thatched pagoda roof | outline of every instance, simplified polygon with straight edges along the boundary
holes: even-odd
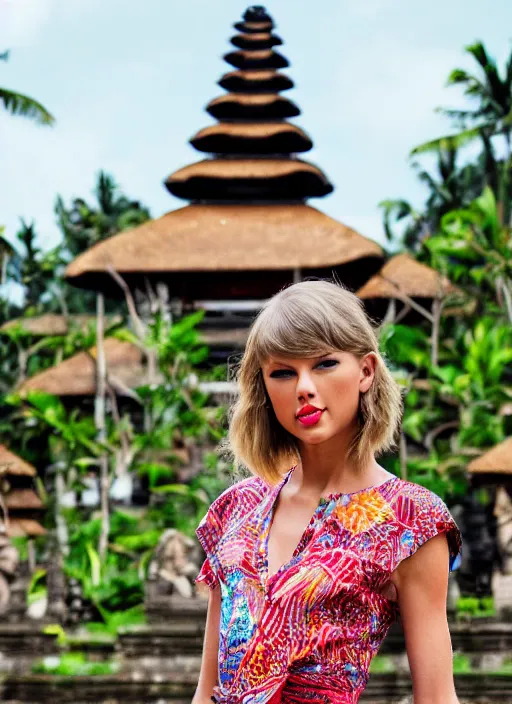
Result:
[[[233,26],[236,30],[242,33],[253,33],[270,32],[274,26],[272,20],[258,22],[254,21],[250,22],[236,22]]]
[[[234,46],[243,50],[263,50],[270,49],[275,46],[282,45],[282,39],[278,36],[269,32],[262,32],[260,33],[242,33],[234,36],[229,40]]]
[[[213,100],[207,105],[206,110],[213,117],[220,120],[273,120],[284,119],[298,116],[300,111],[296,104],[288,99],[273,93],[268,94],[258,93],[247,94],[229,93]]]
[[[8,449],[5,445],[1,444],[0,447],[0,476],[10,475],[15,476],[25,476],[34,477],[37,473],[35,467]]]
[[[93,395],[96,390],[96,346],[90,350],[80,352],[58,364],[31,377],[21,384],[17,391],[22,395],[33,389],[44,391],[59,396],[86,396]],[[131,343],[113,338],[105,338],[104,345],[108,377],[118,392],[122,395],[122,387],[133,388],[147,383],[147,377],[143,359],[143,353],[139,348]]]
[[[374,277],[369,280],[357,293],[358,297],[362,299],[393,298],[401,300],[403,292],[410,297],[416,297],[438,299],[456,291],[455,287],[451,284],[449,280],[433,269],[415,260],[407,254],[400,254],[391,258]]]
[[[467,469],[472,474],[487,474],[512,475],[512,436],[505,440],[469,463]]]
[[[244,70],[255,69],[281,69],[289,66],[288,60],[278,52],[270,49],[263,49],[261,50],[241,50],[230,52],[224,55],[225,61],[236,68]]]
[[[44,508],[42,501],[33,489],[23,488],[25,489],[13,488],[3,498],[5,504],[9,512],[13,510],[39,510]]]
[[[267,123],[221,123],[204,128],[194,135],[190,142],[197,150],[210,153],[269,154],[289,154],[308,151],[314,146],[309,136],[300,128],[295,125],[283,122],[269,122]]]
[[[230,201],[241,198],[252,198],[256,200],[286,200],[290,201],[323,196],[331,192],[333,188],[321,170],[313,164],[297,159],[208,159],[185,167],[173,173],[166,181],[167,188],[175,196],[190,200],[226,200]]]
[[[67,268],[66,276],[73,284],[117,296],[121,293],[110,272],[116,270],[130,287],[145,291],[145,281],[167,283],[170,295],[180,297],[186,306],[194,301],[265,299],[299,277],[336,275],[350,289],[359,288],[382,267],[383,253],[379,245],[303,203],[309,198],[327,195],[334,189],[325,174],[316,166],[295,158],[295,154],[311,147],[311,140],[302,130],[287,123],[286,119],[300,114],[299,107],[276,92],[292,87],[293,83],[275,68],[288,65],[287,60],[271,48],[256,48],[258,41],[270,41],[273,20],[262,6],[252,6],[244,15],[244,21],[234,26],[244,35],[235,40],[247,47],[227,55],[230,61],[243,69],[227,73],[219,82],[230,92],[209,102],[207,112],[222,123],[202,130],[191,140],[196,149],[209,151],[214,157],[187,166],[171,174],[166,183],[171,194],[190,200],[193,204],[97,244],[74,260]]]
[[[66,276],[71,282],[88,288],[104,290],[112,280],[107,270],[111,266],[128,281],[141,270],[148,277],[169,273],[171,282],[178,283],[177,275],[180,271],[189,278],[193,271],[202,274],[193,281],[196,289],[208,272],[219,272],[225,280],[227,271],[241,272],[246,279],[249,271],[259,272],[275,270],[290,271],[299,268],[306,272],[321,270],[328,273],[337,266],[358,261],[357,267],[351,265],[351,269],[365,280],[381,267],[383,253],[379,245],[308,205],[277,205],[192,205],[170,212],[159,219],[151,220],[128,232],[121,233],[95,245],[73,261],[66,270]],[[363,260],[373,260],[370,268]],[[203,296],[198,294],[192,297],[199,300]]]
[[[223,75],[218,84],[227,90],[233,93],[271,93],[284,91],[294,87],[293,81],[286,75],[273,70],[258,70],[244,71],[238,70],[229,72]]]
[[[45,535],[47,532],[45,528],[39,523],[33,519],[13,517],[9,517],[7,535],[9,538],[30,537],[35,537]]]
[[[95,316],[86,314],[74,314],[69,316],[65,316],[61,314],[45,314],[28,318],[22,317],[9,320],[0,327],[0,333],[18,327],[24,332],[33,336],[55,336],[66,335],[73,328],[77,328],[85,330],[95,323]],[[107,316],[106,321],[107,325],[113,325],[121,322],[121,316]]]

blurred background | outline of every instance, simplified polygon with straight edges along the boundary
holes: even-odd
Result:
[[[193,532],[210,504],[227,486],[241,478],[218,448],[226,434],[226,409],[237,393],[234,374],[251,322],[265,300],[286,285],[310,277],[335,277],[360,297],[378,329],[380,344],[405,397],[405,416],[396,453],[380,458],[381,464],[404,479],[424,485],[445,499],[464,536],[461,567],[450,576],[449,613],[457,691],[462,702],[512,702],[512,6],[499,0],[490,9],[475,0],[404,4],[393,0],[309,3],[285,0],[249,7],[227,0],[222,3],[114,0],[0,0],[0,151],[3,165],[0,197],[0,688],[4,702],[190,702],[197,683],[207,599],[193,583],[204,556]],[[400,628],[393,628],[373,663],[364,702],[408,702],[411,681]]]

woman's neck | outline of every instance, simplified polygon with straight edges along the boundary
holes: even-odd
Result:
[[[373,455],[362,469],[358,469],[354,462],[339,450],[325,448],[321,445],[309,445],[305,448],[301,448],[300,454],[301,458],[289,482],[289,490],[305,494],[324,495],[331,493],[352,493],[370,486],[376,486],[387,479],[392,475],[379,465]]]

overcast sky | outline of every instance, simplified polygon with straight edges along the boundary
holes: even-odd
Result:
[[[246,5],[236,0],[0,0],[0,50],[11,49],[10,62],[0,64],[0,85],[23,92],[41,101],[57,118],[55,128],[42,128],[22,119],[0,113],[0,222],[12,240],[20,218],[35,219],[42,247],[53,246],[61,239],[52,213],[56,195],[90,197],[99,168],[110,172],[128,195],[148,204],[153,218],[186,204],[168,194],[161,183],[172,171],[203,157],[186,143],[198,129],[214,122],[204,111],[204,104],[224,91],[215,83],[228,68],[221,57],[230,47],[228,40]],[[312,136],[316,148],[304,156],[322,168],[336,188],[331,196],[309,202],[369,237],[383,242],[380,212],[376,204],[383,199],[401,197],[421,204],[423,192],[408,164],[408,153],[415,145],[450,131],[448,123],[433,111],[437,105],[460,105],[458,88],[445,88],[445,80],[453,67],[474,68],[462,48],[480,38],[502,65],[512,46],[512,4],[511,0],[390,0],[270,0],[266,4],[285,43],[279,50],[291,61],[289,72],[297,87],[286,94],[302,108],[302,115],[294,120]]]

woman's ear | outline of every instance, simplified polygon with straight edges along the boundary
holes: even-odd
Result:
[[[377,356],[372,352],[364,356],[361,361],[360,386],[360,392],[364,393],[368,391],[374,380],[377,363]]]

